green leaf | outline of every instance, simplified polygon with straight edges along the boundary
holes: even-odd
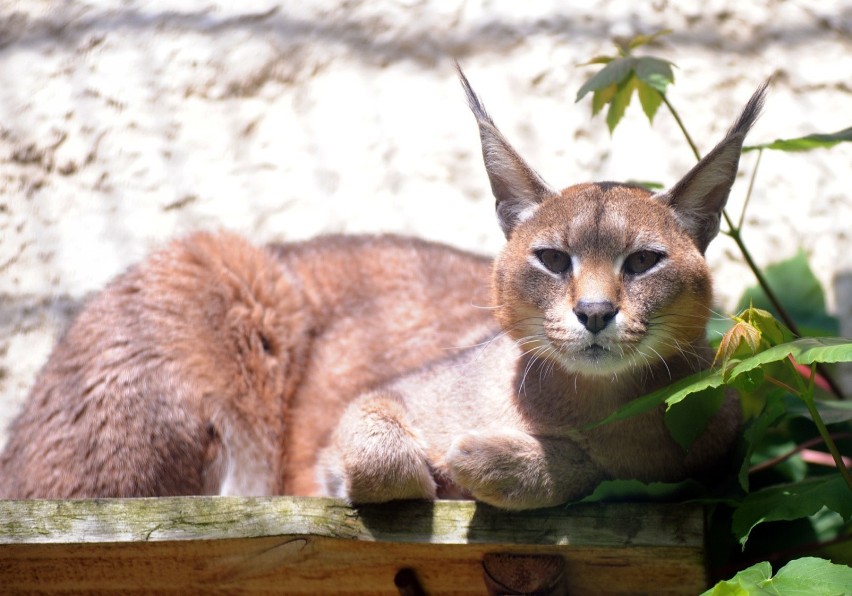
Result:
[[[614,59],[607,64],[599,71],[582,85],[577,94],[575,101],[576,102],[583,98],[587,93],[605,88],[611,85],[618,85],[626,78],[631,75],[635,62],[635,58],[628,56]]]
[[[668,408],[665,414],[665,423],[674,440],[686,451],[690,449],[695,440],[702,434],[712,416],[718,411],[725,399],[725,388],[717,387],[707,389],[691,394],[688,399],[680,401]]]
[[[635,479],[628,480],[607,480],[598,485],[594,491],[579,502],[620,501],[638,502],[643,501],[682,501],[702,495],[706,492],[704,487],[700,483],[690,479],[675,483],[659,482],[645,483]]]
[[[727,370],[729,363],[733,360],[758,353],[761,343],[762,335],[759,329],[739,317],[735,317],[736,323],[724,334],[714,358],[713,365],[720,363],[723,369]]]
[[[607,64],[618,58],[609,56],[601,55],[600,56],[596,56],[584,63],[578,64],[578,66],[588,66],[598,64]]]
[[[765,377],[763,370],[759,368],[747,372],[734,379],[732,384],[736,389],[742,393],[751,393],[757,390],[763,382]]]
[[[638,93],[643,110],[651,122],[662,102],[662,94],[674,79],[671,62],[656,57],[636,57],[628,55],[616,58],[601,56],[595,57],[588,64],[602,63],[606,65],[582,85],[577,94],[576,101],[593,91],[592,114],[596,115],[608,102],[610,106],[607,116],[607,123],[611,134],[623,116],[635,89]],[[654,36],[645,36],[650,40]]]
[[[792,317],[798,324],[803,335],[836,335],[840,332],[838,320],[827,313],[824,293],[808,262],[806,253],[800,250],[795,256],[785,261],[768,266],[764,271],[769,286],[782,293],[781,298],[784,305]],[[774,311],[770,302],[763,291],[759,286],[754,286],[746,291],[740,300],[738,310],[743,310],[752,306],[771,312],[778,318],[778,313]]]
[[[637,79],[631,75],[620,83],[610,104],[606,119],[611,134],[623,116],[631,100],[632,96],[637,84]]]
[[[672,69],[672,63],[666,60],[648,56],[635,59],[634,71],[638,79],[661,93],[665,93],[666,89],[669,84],[674,82],[674,75]]]
[[[774,589],[785,594],[825,594],[849,594],[852,586],[852,568],[844,565],[838,565],[823,559],[811,557],[806,557],[792,561],[779,570],[774,579],[770,580]]]
[[[722,373],[718,370],[705,370],[680,380],[671,385],[634,399],[606,418],[585,428],[589,429],[616,421],[626,419],[658,407],[665,402],[672,405],[680,401],[691,394],[723,385]]]
[[[767,562],[761,562],[738,573],[730,580],[720,582],[710,590],[706,591],[702,596],[746,596],[757,595],[810,596],[841,596],[850,594],[852,583],[852,567],[835,564],[827,560],[813,557],[805,557],[788,562],[773,578],[771,565]]]
[[[728,372],[730,363],[760,352],[767,347],[777,345],[790,340],[795,337],[775,319],[772,314],[759,308],[749,307],[737,316],[733,317],[734,325],[724,333],[721,339],[713,361],[713,365],[720,361],[724,370]],[[752,378],[741,382],[754,384]],[[747,390],[754,390],[753,386]]]
[[[775,521],[788,521],[807,517],[815,514],[825,507],[840,514],[847,521],[852,519],[852,494],[841,475],[837,473],[808,479],[793,484],[770,487],[747,495],[733,513],[732,530],[739,541],[744,546],[753,528],[761,523]]]
[[[769,562],[761,562],[738,573],[730,580],[720,582],[711,589],[703,593],[701,596],[749,596],[760,593],[757,587],[760,583],[770,579],[772,575],[772,568]]]
[[[814,516],[811,516],[808,521],[815,538],[820,542],[826,542],[835,540],[839,537],[844,536],[846,531],[845,525],[841,516],[834,512],[825,509]],[[852,552],[848,552],[845,564],[852,563],[850,559]],[[842,560],[833,559],[836,563]],[[846,545],[847,550],[852,550]],[[803,462],[804,466],[808,465]]]
[[[641,46],[652,42],[662,36],[672,33],[672,29],[665,29],[649,35],[640,35],[636,36],[629,41],[626,47],[631,50]]]
[[[730,379],[754,369],[761,365],[784,360],[791,355],[798,364],[810,365],[815,362],[823,362],[828,363],[852,361],[852,340],[843,338],[831,337],[806,337],[775,346],[748,358],[743,359],[730,370]]]
[[[776,396],[768,396],[762,412],[748,424],[743,433],[746,445],[746,451],[741,468],[738,475],[739,484],[745,491],[749,491],[749,479],[748,475],[754,452],[763,439],[768,429],[785,414],[786,410],[784,402]]]
[[[658,90],[644,82],[640,80],[637,85],[637,92],[643,111],[651,124],[654,117],[662,103],[662,96]]]
[[[733,383],[737,377],[766,364],[781,361],[792,355],[798,363],[807,365],[817,362],[831,363],[836,362],[852,361],[852,339],[824,337],[822,338],[802,338],[776,346],[740,361],[725,373],[728,383]],[[653,409],[664,403],[670,408],[691,394],[724,385],[726,381],[720,369],[701,371],[679,380],[671,385],[634,399],[606,418],[584,428],[589,429],[616,421],[623,420]]]
[[[639,186],[647,189],[652,191],[664,189],[665,185],[662,183],[653,181],[639,180],[629,179],[625,181],[626,186],[627,185]]]
[[[794,440],[784,440],[783,426],[780,424],[766,435],[764,442],[755,452],[752,457],[752,471],[757,466],[767,464],[770,460],[775,462],[768,477],[772,478],[772,484],[778,484],[800,482],[808,476],[809,469],[808,464],[799,456],[782,457],[789,456],[799,446]],[[811,520],[815,518],[809,518],[807,523],[799,526],[803,528],[807,527],[806,532],[813,532]],[[762,486],[767,486],[765,480],[761,480]],[[808,540],[804,536],[802,540]],[[795,532],[791,531],[791,535]]]
[[[815,401],[814,404],[820,416],[825,424],[833,424],[852,420],[852,402],[830,401]],[[785,399],[787,411],[789,415],[795,417],[805,417],[811,419],[811,415],[802,400],[789,396]]]
[[[611,101],[617,90],[618,86],[614,84],[605,88],[594,91],[592,102],[592,114],[593,116],[600,112],[604,105],[605,105]]]
[[[740,317],[744,318],[752,325],[760,331],[761,337],[771,346],[777,345],[794,338],[793,334],[785,327],[769,312],[751,305]]]
[[[720,343],[725,335],[735,323],[734,319],[728,316],[720,316],[712,316],[708,322],[706,330],[708,340],[713,348],[718,349]],[[713,308],[713,312],[722,312],[721,308],[717,306]]]
[[[829,148],[839,143],[852,141],[852,126],[837,132],[828,134],[817,133],[801,137],[790,139],[779,139],[767,144],[749,146],[743,147],[742,151],[745,152],[762,149],[777,150],[791,152],[797,152],[806,151],[818,148]]]

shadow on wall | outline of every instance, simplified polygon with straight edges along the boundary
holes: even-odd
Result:
[[[10,332],[17,332],[22,333],[42,325],[46,318],[54,321],[64,330],[82,308],[87,298],[76,298],[66,295],[62,295],[47,297],[28,295],[7,295],[0,295],[0,336],[7,337]]]
[[[57,330],[57,339],[62,335],[85,304],[86,299],[75,298],[65,295],[46,297],[27,295],[18,295],[0,294],[0,343],[0,349],[8,349],[7,341],[13,337],[27,334],[37,330],[48,328]],[[7,379],[10,375],[10,371],[0,366],[0,380]],[[14,366],[15,362],[9,363]]]
[[[460,58],[473,54],[505,53],[528,37],[545,36],[573,45],[579,40],[610,38],[614,23],[592,14],[575,15],[575,11],[554,12],[548,17],[479,20],[471,27],[452,26],[461,20],[461,8],[455,17],[447,18],[450,27],[435,31],[434,21],[426,20],[418,27],[399,28],[399,34],[388,33],[388,16],[376,12],[358,17],[357,11],[342,8],[322,19],[306,19],[289,16],[277,6],[263,12],[218,18],[213,11],[187,11],[146,12],[137,8],[97,12],[71,4],[53,11],[47,16],[33,19],[18,13],[5,18],[0,24],[0,50],[8,46],[33,47],[41,45],[76,44],[84,39],[119,31],[143,31],[160,32],[168,29],[216,34],[241,30],[276,35],[290,47],[321,43],[330,46],[343,46],[354,55],[383,64],[408,60],[425,65],[433,65],[444,56]],[[764,34],[733,40],[725,36],[719,26],[733,16],[728,11],[722,11],[699,18],[687,16],[684,30],[675,32],[667,38],[677,47],[701,46],[732,54],[756,53],[765,47],[767,37],[776,40],[783,39],[787,46],[803,46],[832,32],[841,35],[850,35],[844,24],[852,20],[852,7],[845,7],[834,19],[817,16],[793,26],[774,26]],[[652,31],[659,28],[659,23],[635,14],[630,20],[635,31]],[[663,13],[664,5],[656,12]]]

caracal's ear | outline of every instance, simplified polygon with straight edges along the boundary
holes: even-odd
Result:
[[[496,202],[496,209],[500,225],[507,239],[515,226],[532,216],[541,202],[545,199],[559,194],[542,179],[520,156],[512,147],[497,128],[457,63],[456,65],[459,77],[466,94],[469,106],[475,117],[479,128],[485,166]]]
[[[670,189],[655,196],[673,208],[683,228],[691,235],[700,251],[704,253],[711,240],[718,234],[722,212],[727,200],[738,169],[738,163],[744,139],[762,110],[768,81],[760,86],[746,105],[736,122],[729,130],[725,138],[688,173]]]

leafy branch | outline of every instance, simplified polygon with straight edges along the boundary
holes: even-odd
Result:
[[[798,537],[796,522],[807,519],[813,532],[807,540],[809,552],[852,540],[852,476],[837,442],[852,439],[852,403],[817,400],[818,387],[843,399],[841,390],[824,369],[825,363],[852,362],[852,339],[823,336],[837,333],[837,322],[825,312],[824,295],[802,252],[785,262],[761,269],[755,262],[743,238],[745,214],[754,191],[757,172],[765,151],[802,152],[852,141],[852,127],[829,134],[817,134],[743,147],[743,152],[758,152],[743,206],[736,223],[725,210],[726,234],[731,236],[759,285],[746,291],[740,303],[741,314],[722,330],[718,321],[711,321],[710,328],[719,331],[721,339],[712,367],[631,402],[590,428],[631,417],[651,409],[662,408],[671,437],[687,451],[733,388],[739,393],[746,421],[742,435],[736,484],[716,486],[711,493],[694,481],[646,484],[636,481],[613,480],[602,483],[586,500],[617,498],[685,498],[716,505],[714,516],[720,516],[744,550],[754,527],[773,521],[771,550],[780,527]],[[667,30],[619,45],[616,56],[597,56],[587,63],[604,65],[579,88],[577,101],[592,93],[592,115],[598,114],[608,105],[606,121],[611,134],[623,117],[635,92],[650,123],[663,104],[673,117],[697,161],[702,156],[676,109],[665,93],[674,80],[672,62],[656,57],[634,55],[632,51],[666,34]],[[852,583],[852,568],[811,557],[794,560],[774,575],[768,562],[752,566],[706,594],[744,593],[752,588],[763,593],[799,585],[811,588],[811,575],[821,573],[842,587]],[[809,471],[804,454],[818,458],[821,466],[834,465],[828,474],[824,468]],[[801,419],[813,422],[806,432],[810,438],[803,441]],[[847,432],[829,429],[829,425],[846,424]],[[784,305],[774,290],[784,288]],[[810,449],[822,443],[829,453]],[[845,550],[844,562],[852,561]],[[781,322],[765,309],[773,310]],[[726,546],[720,556],[728,556]]]
[[[598,56],[583,65],[604,64],[605,66],[578,90],[576,101],[580,101],[589,92],[593,92],[592,103],[593,115],[597,114],[606,104],[610,105],[606,119],[610,132],[613,132],[625,113],[635,90],[648,120],[652,121],[665,97],[664,93],[669,83],[674,82],[673,65],[670,61],[654,57],[636,57],[630,52],[637,47],[651,42],[670,31],[662,31],[653,35],[635,37],[625,46],[619,46],[619,56]]]
[[[631,51],[651,42],[671,32],[667,30],[650,35],[638,36],[624,45],[618,45],[618,56],[598,56],[583,65],[604,64],[605,66],[582,85],[577,94],[576,101],[580,101],[587,93],[592,93],[592,115],[596,115],[606,104],[610,105],[606,119],[611,134],[623,117],[635,91],[650,123],[663,103],[676,122],[697,161],[702,157],[679,114],[666,95],[667,86],[674,82],[673,62],[652,56],[634,56]],[[789,329],[797,336],[803,336],[794,318],[789,313],[749,251],[742,234],[745,210],[750,200],[763,150],[804,151],[822,147],[826,148],[845,141],[852,141],[852,127],[832,134],[815,134],[793,139],[780,139],[768,144],[743,147],[743,152],[758,150],[758,156],[738,223],[734,223],[727,211],[723,209],[722,215],[728,228],[723,232],[732,239],[775,311]],[[833,393],[840,399],[845,399],[842,390],[822,365],[817,365],[818,372],[828,383]]]
[[[717,353],[716,366],[683,379],[668,387],[635,399],[593,427],[624,419],[660,407],[665,407],[665,421],[673,437],[687,450],[715,410],[706,411],[706,403],[713,396],[722,396],[727,386],[747,391],[771,380],[792,391],[806,409],[800,410],[766,406],[764,419],[755,419],[746,435],[750,447],[739,475],[742,488],[748,491],[749,454],[771,424],[784,415],[806,415],[816,424],[821,438],[834,459],[838,474],[815,478],[804,484],[784,485],[748,494],[736,508],[733,530],[744,546],[752,529],[760,523],[777,519],[795,519],[812,515],[825,506],[837,512],[847,521],[852,520],[852,475],[845,465],[836,443],[825,425],[822,412],[825,407],[832,421],[852,420],[852,408],[843,402],[835,402],[829,407],[814,399],[814,375],[805,381],[792,362],[812,366],[817,362],[852,362],[852,340],[840,338],[800,338],[789,341],[791,334],[766,311],[751,308],[735,319],[736,323],[726,334]],[[689,416],[674,415],[678,408],[689,407]]]

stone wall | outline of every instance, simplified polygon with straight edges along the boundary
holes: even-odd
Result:
[[[14,414],[59,334],[87,294],[170,238],[198,229],[229,228],[260,242],[301,238],[325,232],[392,231],[431,238],[492,254],[502,243],[480,157],[477,132],[454,75],[452,58],[459,60],[505,134],[548,181],[557,186],[594,179],[640,179],[672,183],[692,165],[692,157],[671,118],[662,110],[651,128],[636,104],[611,138],[601,118],[590,119],[589,100],[574,104],[576,91],[591,71],[577,65],[595,55],[612,52],[612,40],[671,27],[674,32],[648,51],[672,59],[678,67],[670,96],[703,151],[715,144],[757,84],[774,74],[767,110],[750,137],[751,142],[836,130],[852,125],[852,5],[844,0],[813,3],[772,0],[744,3],[730,0],[553,2],[398,0],[315,0],[310,2],[110,1],[1,1],[0,9],[0,426]],[[747,239],[759,264],[769,264],[805,248],[847,335],[852,335],[852,199],[848,190],[852,145],[801,155],[765,154],[747,217]],[[728,238],[713,244],[707,257],[716,273],[719,309],[730,309],[751,278]],[[731,211],[738,214],[755,161],[747,154],[731,199]]]

